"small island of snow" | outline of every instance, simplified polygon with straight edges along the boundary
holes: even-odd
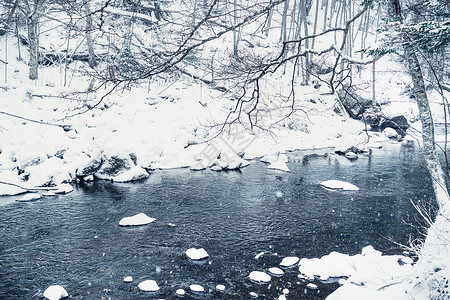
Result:
[[[208,258],[209,256],[205,249],[201,248],[197,249],[195,248],[191,248],[187,250],[185,252],[188,257],[193,260],[202,260]]]
[[[119,226],[136,226],[145,225],[153,222],[157,219],[148,217],[145,213],[140,213],[138,214],[133,216],[122,218],[119,223]]]
[[[157,283],[153,280],[145,280],[138,284],[139,289],[145,292],[155,292],[159,290],[160,289]]]
[[[350,183],[338,180],[327,180],[320,183],[321,186],[331,189],[341,190],[350,191],[356,191],[360,189],[356,186]]]
[[[68,297],[68,293],[67,292],[62,286],[58,285],[51,285],[44,291],[43,296],[48,299],[51,300],[57,300],[62,299]]]
[[[264,272],[260,271],[253,271],[249,274],[249,278],[253,281],[260,283],[267,283],[271,281],[271,276]]]

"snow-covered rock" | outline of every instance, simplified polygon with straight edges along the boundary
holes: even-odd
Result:
[[[306,287],[310,289],[314,290],[318,289],[318,286],[316,284],[312,283],[308,283]]]
[[[371,143],[367,143],[365,146],[366,148],[371,149],[380,149],[384,146],[381,143],[377,142],[369,142]]]
[[[56,186],[56,190],[55,193],[58,194],[67,194],[73,191],[73,186],[70,184],[60,184]]]
[[[143,281],[138,284],[138,288],[142,291],[147,292],[155,292],[159,290],[160,288],[156,282],[157,281],[151,280],[147,280]]]
[[[224,291],[226,287],[224,285],[220,284],[218,284],[217,286],[216,284],[216,289],[220,291]]]
[[[157,219],[148,217],[145,213],[140,213],[133,216],[122,218],[119,223],[119,226],[136,226],[145,225],[153,222]]]
[[[149,177],[149,175],[147,171],[141,167],[139,166],[135,166],[128,170],[123,172],[117,176],[110,178],[115,182],[126,182],[139,180],[144,179]]]
[[[264,272],[260,271],[253,271],[249,274],[249,278],[253,281],[260,283],[267,283],[271,281],[271,276]]]
[[[285,295],[284,294],[280,295],[277,299],[278,300],[286,300],[287,299]]]
[[[205,289],[200,285],[196,284],[192,284],[188,287],[190,287],[190,290],[196,293],[201,293],[205,292]]]
[[[253,298],[257,298],[260,296],[258,294],[254,292],[250,292],[249,295]]]
[[[269,165],[267,168],[270,169],[278,170],[288,172],[290,172],[290,170],[284,161],[278,161],[274,163]]]
[[[400,136],[399,135],[395,129],[389,127],[383,130],[384,137],[385,136],[390,139],[396,139]]]
[[[62,286],[58,285],[51,285],[44,291],[43,296],[48,299],[51,300],[57,300],[69,297],[67,292]]]
[[[288,295],[290,291],[288,290],[290,289],[284,288],[282,291],[283,294]]]
[[[103,162],[99,170],[95,174],[96,177],[100,179],[113,180],[113,178],[117,177],[123,173],[131,170],[135,165],[129,154],[113,149],[108,149],[104,154],[104,156],[102,160]]]
[[[200,249],[194,248],[190,248],[184,252],[186,253],[186,254],[190,259],[195,260],[202,260],[208,258],[209,256],[205,249],[203,248],[198,248]]]
[[[184,289],[177,289],[176,292],[175,292],[177,296],[181,297],[185,296],[186,292]]]
[[[293,267],[298,264],[298,263],[300,259],[297,257],[284,257],[280,263],[280,266],[284,268],[288,268]]]
[[[40,199],[42,197],[41,194],[37,193],[28,193],[17,199],[15,200],[21,202],[25,202],[34,201]]]
[[[265,252],[260,252],[253,258],[257,260],[265,254]]]
[[[282,276],[284,273],[285,272],[281,269],[276,267],[272,267],[268,269],[268,272],[273,275],[276,276]]]
[[[125,283],[129,283],[133,282],[133,278],[130,276],[128,276],[123,279],[123,280]]]
[[[322,182],[319,184],[327,188],[341,190],[352,191],[356,191],[360,189],[356,186],[350,183],[338,180],[327,180]]]
[[[345,152],[345,157],[347,157],[349,159],[357,159],[358,157],[359,156],[355,153],[351,151],[350,151],[346,153]]]

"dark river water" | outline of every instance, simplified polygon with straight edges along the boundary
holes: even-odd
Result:
[[[260,295],[260,299],[276,299],[284,288],[290,289],[288,299],[321,299],[337,288],[337,284],[317,282],[319,290],[312,291],[305,288],[307,283],[297,279],[298,268],[290,270],[282,277],[273,279],[271,284],[258,285],[247,278],[250,272],[276,266],[286,256],[317,257],[336,251],[355,255],[365,246],[371,245],[385,253],[403,253],[392,241],[407,243],[410,235],[417,236],[416,230],[406,223],[413,222],[415,213],[410,203],[410,199],[431,198],[431,185],[420,151],[390,144],[354,161],[335,155],[313,157],[302,154],[290,154],[290,173],[268,170],[262,162],[255,162],[238,172],[191,171],[186,169],[155,171],[145,182],[114,184],[104,181],[75,185],[71,194],[27,203],[12,202],[0,204],[0,299],[39,299],[48,285],[59,284],[65,287],[72,299],[176,299],[175,290],[183,287],[188,293],[187,298],[218,299],[248,299],[251,291]],[[119,219],[141,212],[158,220],[153,223],[139,227],[118,227]],[[360,187],[359,191],[348,192],[325,190],[318,183],[328,179],[337,179],[350,182]],[[184,253],[190,247],[204,247],[210,255],[209,259],[200,263],[191,262]],[[154,294],[141,292],[136,285],[145,279],[154,279],[162,289]],[[204,295],[192,295],[189,291],[189,284],[199,284],[206,288]],[[132,276],[135,280],[132,284],[123,283],[124,276]],[[215,291],[216,284],[225,284],[225,292]],[[266,254],[256,261],[253,257],[263,250]],[[276,196],[278,190],[284,195],[280,198]]]

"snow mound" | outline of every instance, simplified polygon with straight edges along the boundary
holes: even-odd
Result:
[[[16,199],[17,201],[21,202],[25,202],[34,201],[40,199],[42,196],[38,193],[28,193],[26,194],[20,198]]]
[[[253,271],[249,274],[249,278],[253,281],[260,283],[267,283],[271,281],[271,276],[264,272],[260,271]]]
[[[160,289],[157,283],[153,280],[145,280],[138,284],[138,288],[143,291],[146,292],[155,292],[159,290]]]
[[[122,218],[119,223],[119,226],[136,226],[145,225],[153,222],[157,219],[148,217],[145,213],[140,213],[138,214],[133,216]]]
[[[19,186],[22,186],[23,182],[20,181],[17,177],[17,172],[9,171],[4,171],[0,173],[0,181],[4,182],[5,183],[0,183],[0,196],[12,196],[25,193],[28,190],[20,188]]]
[[[198,248],[200,249],[195,248],[191,248],[187,250],[185,252],[188,257],[193,260],[202,260],[208,258],[209,256],[205,249],[203,248]]]
[[[336,252],[333,252],[320,258],[314,258],[310,259],[304,258],[300,260],[299,267],[299,272],[304,275],[303,277],[311,278],[318,277],[322,280],[327,280],[330,278],[348,278],[346,284],[354,284],[364,286],[370,289],[376,289],[395,282],[402,281],[401,279],[412,275],[413,270],[413,266],[409,264],[398,264],[403,256],[396,255],[388,256],[384,256],[378,251],[371,246],[366,246],[361,253],[353,256]]]
[[[201,293],[205,292],[205,289],[200,285],[196,284],[192,284],[191,286],[190,284],[190,290],[197,293]]]
[[[62,286],[58,285],[51,285],[44,291],[43,296],[48,299],[51,300],[57,300],[62,299],[68,297],[68,293],[67,292]]]
[[[360,189],[356,186],[350,183],[338,180],[327,180],[322,182],[319,184],[327,188],[340,190],[351,191],[356,191]]]
[[[297,257],[284,257],[280,263],[280,266],[284,268],[288,268],[293,267],[298,264],[298,263],[300,259]]]

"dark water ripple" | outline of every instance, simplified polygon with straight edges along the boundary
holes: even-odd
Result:
[[[141,299],[158,298],[175,299],[174,293],[177,288],[188,289],[189,284],[198,283],[208,290],[204,296],[192,295],[185,298],[232,299],[247,299],[250,291],[255,291],[264,299],[275,299],[283,288],[290,288],[290,299],[322,299],[336,288],[336,284],[320,284],[319,292],[305,290],[306,283],[298,280],[296,269],[290,270],[282,278],[275,278],[270,285],[257,285],[246,278],[251,271],[277,266],[283,256],[319,257],[333,251],[355,254],[360,252],[361,248],[370,244],[379,250],[395,253],[402,252],[386,238],[406,243],[410,235],[418,234],[403,222],[415,214],[409,202],[413,198],[431,198],[430,182],[419,151],[392,146],[352,162],[333,155],[302,160],[288,164],[293,172],[287,173],[267,170],[262,163],[255,163],[239,172],[194,172],[187,170],[156,171],[145,182],[117,184],[101,182],[76,186],[71,194],[29,203],[16,203],[0,206],[0,299],[37,299],[49,284],[59,284],[65,287],[73,299]],[[339,179],[352,182],[362,189],[357,192],[340,192],[325,190],[317,184],[325,179]],[[143,227],[122,228],[117,225],[122,217],[133,215],[140,212],[156,218],[156,222]],[[190,247],[204,247],[211,257],[204,263],[190,262],[183,253]],[[162,289],[156,294],[141,293],[136,285],[144,279],[155,279]],[[225,293],[216,292],[213,287],[220,283],[227,286]],[[130,275],[136,280],[131,284],[122,283],[123,278]],[[262,251],[267,253],[260,260],[254,260],[253,256]],[[275,196],[276,190],[284,194],[280,199]],[[175,223],[176,227],[168,227],[167,223]]]

